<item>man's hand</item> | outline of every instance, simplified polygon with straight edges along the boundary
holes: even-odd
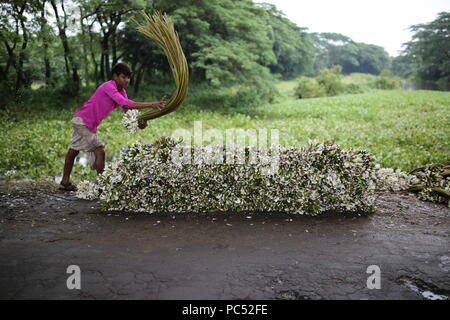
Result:
[[[145,129],[147,126],[147,120],[139,120],[138,123],[138,127],[141,129]]]
[[[154,103],[153,109],[154,108],[159,110],[163,108],[164,108],[165,104],[165,102],[166,96],[162,97],[160,101]]]

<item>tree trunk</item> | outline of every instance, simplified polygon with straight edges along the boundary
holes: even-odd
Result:
[[[83,10],[81,6],[80,9],[80,24],[82,35],[82,48],[83,52],[84,68],[84,75],[85,77],[86,87],[90,87],[90,82],[88,70],[88,56],[86,46],[86,38],[85,27],[83,21]]]
[[[20,19],[20,23],[22,30],[22,38],[23,40],[21,50],[19,55],[19,59],[17,65],[16,90],[16,92],[30,81],[30,78],[28,82],[25,76],[23,68],[23,64],[25,57],[25,51],[27,47],[28,43],[28,31],[25,26],[23,19]],[[18,15],[23,15],[24,11],[26,7],[26,3],[25,3],[18,13],[20,14]]]
[[[117,55],[116,40],[116,32],[113,32],[112,37],[112,49],[113,57],[113,61],[112,65],[114,66],[118,61]]]
[[[110,78],[110,71],[109,52],[109,33],[106,33],[103,38],[101,43],[102,45],[102,80],[105,81]]]
[[[58,9],[56,5],[55,0],[49,0],[52,6],[55,13],[55,16],[60,36],[63,45],[64,51],[64,56],[66,71],[68,79],[72,78],[71,90],[71,94],[76,95],[78,94],[80,85],[80,79],[78,75],[78,71],[71,53],[66,33],[67,25],[67,14],[66,14],[63,1],[61,2],[61,6],[64,16],[64,22],[62,25],[59,15]]]
[[[50,60],[48,56],[48,43],[47,32],[46,28],[47,24],[45,18],[45,0],[42,2],[41,15],[41,32],[43,44],[44,65],[45,67],[45,82],[47,86],[53,86],[53,84],[51,80],[51,73]]]
[[[11,66],[11,65],[16,69],[17,69],[16,62],[16,57],[14,53],[14,51],[17,43],[15,40],[13,47],[10,47],[7,41],[5,39],[4,43],[8,53],[8,60],[6,65],[5,68],[4,74],[7,75]]]
[[[135,96],[138,92],[140,87],[140,85],[143,82],[144,78],[145,71],[150,61],[151,60],[145,60],[138,69],[136,73],[135,80],[134,85],[133,83],[134,88],[134,92]]]
[[[94,73],[95,83],[97,84],[100,82],[99,69],[98,63],[95,56],[95,53],[93,45],[94,40],[93,38],[93,34],[91,31],[92,27],[92,23],[88,28],[87,33],[88,31],[89,37],[89,47],[90,51],[91,59],[94,65]]]
[[[65,30],[62,25],[61,20],[59,16],[59,13],[55,0],[50,0],[50,2],[55,13],[55,17],[57,24],[58,29],[60,38],[63,46],[64,52],[64,56],[65,66],[67,77],[70,77],[70,69],[68,56],[69,46],[68,48],[67,38],[65,32]]]

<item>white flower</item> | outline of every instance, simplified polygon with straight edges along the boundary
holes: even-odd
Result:
[[[103,192],[101,196],[106,210],[122,210],[144,212],[178,212],[239,211],[253,210],[316,214],[329,210],[338,210],[373,211],[374,198],[373,198],[375,174],[373,159],[366,151],[343,149],[336,145],[322,144],[308,148],[281,147],[276,151],[279,156],[279,170],[270,176],[261,173],[267,165],[268,152],[264,151],[258,152],[257,162],[219,164],[212,161],[208,164],[204,163],[212,153],[218,153],[223,151],[209,147],[194,149],[199,157],[199,162],[178,164],[170,156],[177,145],[172,140],[163,138],[147,145],[137,142],[122,152],[117,160],[109,164],[100,178],[100,182]],[[224,154],[233,155],[237,148],[233,146],[224,149]],[[358,158],[365,161],[351,162],[349,166],[344,166],[345,161]],[[328,157],[330,151],[338,157]]]
[[[133,134],[136,133],[139,128],[138,125],[139,125],[138,121],[139,111],[135,109],[133,109],[125,113],[122,119],[122,124],[129,132]]]
[[[88,181],[82,181],[82,182],[78,184],[78,189],[76,195],[79,198],[87,200],[94,200],[99,198],[100,192],[100,188],[98,184]]]
[[[391,168],[379,168],[376,172],[376,189],[383,191],[402,191],[408,189],[409,186],[417,181],[417,179],[414,175],[410,175],[404,172],[399,169],[395,170]]]

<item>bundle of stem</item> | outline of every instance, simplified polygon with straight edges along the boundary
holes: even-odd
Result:
[[[176,90],[163,109],[159,110],[153,109],[141,114],[137,120],[147,120],[154,119],[174,111],[181,105],[187,95],[189,79],[189,71],[186,59],[180,43],[178,35],[170,18],[167,14],[161,15],[158,11],[151,16],[143,12],[145,22],[142,24],[136,22],[138,25],[137,30],[157,43],[162,49],[166,56],[172,72],[176,85]]]

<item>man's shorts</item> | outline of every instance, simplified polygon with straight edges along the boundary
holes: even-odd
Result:
[[[86,152],[91,169],[95,169],[95,157],[94,150],[99,147],[104,147],[98,136],[90,131],[84,123],[81,117],[73,117],[72,121],[73,133],[70,148],[75,150],[82,151]]]

